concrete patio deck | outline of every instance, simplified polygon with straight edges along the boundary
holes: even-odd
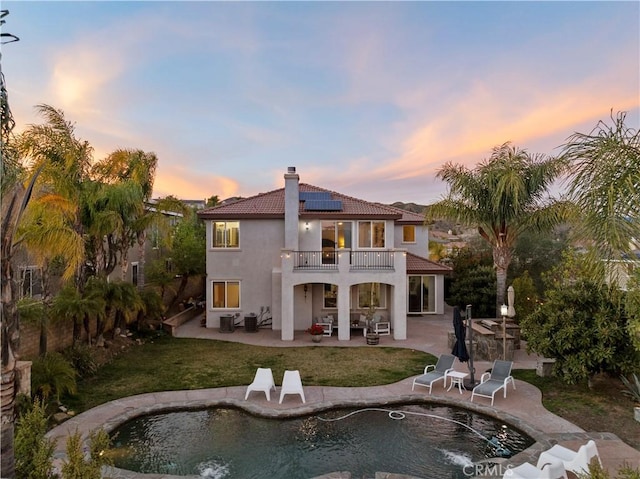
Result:
[[[98,427],[106,427],[109,431],[122,422],[142,414],[184,407],[204,407],[217,405],[240,407],[254,413],[269,416],[297,415],[310,413],[320,408],[339,406],[390,404],[422,400],[465,407],[511,423],[530,435],[537,441],[532,447],[508,460],[504,467],[528,461],[535,463],[540,452],[556,442],[575,449],[589,439],[595,440],[605,468],[614,473],[623,463],[640,468],[640,452],[610,433],[587,433],[575,425],[547,411],[542,405],[540,390],[527,383],[516,380],[516,389],[509,388],[506,399],[498,395],[492,408],[489,400],[480,398],[470,402],[471,393],[465,390],[461,395],[455,387],[448,392],[440,386],[435,386],[431,395],[425,390],[411,392],[412,377],[396,383],[382,386],[359,388],[342,388],[305,386],[306,404],[302,405],[297,396],[286,396],[282,404],[275,400],[268,402],[262,394],[253,394],[245,401],[246,386],[146,394],[125,398],[96,407],[69,420],[49,432],[49,436],[57,439],[56,457],[63,457],[66,436],[76,431],[85,434]],[[201,327],[198,317],[177,328],[175,336],[239,342],[249,344],[280,347],[303,346],[343,346],[382,347],[387,346],[409,348],[437,355],[450,352],[447,343],[448,332],[452,330],[452,317],[449,310],[445,315],[408,318],[408,340],[396,341],[390,336],[382,336],[379,346],[368,346],[363,336],[355,337],[348,341],[340,341],[335,337],[325,337],[319,345],[311,342],[309,335],[301,331],[296,333],[293,341],[280,341],[279,332],[263,329],[253,333],[238,329],[232,333],[221,333],[217,330]],[[536,369],[538,357],[529,355],[521,348],[514,355],[514,369]],[[113,469],[108,476],[114,479],[169,479],[167,475],[144,475]],[[476,379],[492,365],[487,362],[475,361]],[[467,365],[456,361],[455,368],[460,371],[468,371]],[[347,478],[343,474],[332,478]],[[278,385],[281,378],[275,378]]]

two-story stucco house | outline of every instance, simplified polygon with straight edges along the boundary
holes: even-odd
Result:
[[[349,340],[352,334],[350,323],[373,305],[376,315],[390,321],[394,340],[404,340],[407,336],[407,314],[442,314],[444,307],[444,276],[451,269],[428,259],[428,230],[422,216],[390,206],[365,201],[300,182],[295,167],[290,167],[284,177],[284,188],[203,210],[197,214],[207,223],[207,262],[206,327],[220,328],[220,317],[232,314],[246,315],[269,308],[272,315],[272,329],[281,331],[281,340],[294,340],[294,332],[308,329],[316,319],[329,315],[335,317],[339,340]]]

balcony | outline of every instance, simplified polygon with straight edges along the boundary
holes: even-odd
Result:
[[[339,265],[340,258],[344,255],[349,260],[349,268],[351,271],[376,270],[394,270],[394,265],[395,251],[350,251],[341,252],[332,250],[330,251],[293,251],[293,270],[337,270]]]

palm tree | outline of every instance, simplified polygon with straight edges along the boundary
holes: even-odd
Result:
[[[626,113],[620,112],[615,116],[611,115],[612,125],[600,121],[589,134],[574,133],[563,146],[562,155],[571,162],[572,170],[570,193],[580,212],[579,221],[576,230],[578,236],[589,241],[591,246],[587,258],[592,279],[598,283],[608,279],[617,286],[620,274],[631,274],[629,269],[608,267],[606,272],[604,266],[613,264],[634,266],[632,248],[640,248],[640,132],[625,125]],[[626,308],[629,316],[628,329],[636,349],[640,350],[640,285],[637,269],[634,277],[627,283]],[[616,295],[620,292],[618,288],[609,288],[609,294]]]
[[[120,149],[113,152],[106,158],[94,166],[93,173],[99,181],[113,186],[111,200],[111,208],[118,212],[120,216],[119,227],[119,234],[114,235],[119,250],[122,280],[124,280],[128,264],[127,257],[129,249],[136,241],[139,249],[140,267],[144,269],[145,259],[145,253],[146,231],[153,221],[154,212],[145,207],[145,203],[151,198],[158,159],[154,153],[147,153],[141,150],[130,150]],[[143,275],[143,270],[138,272]]]
[[[570,193],[580,212],[580,220],[576,227],[576,232],[580,238],[588,240],[593,246],[591,259],[601,264],[603,259],[609,261],[626,259],[631,254],[633,241],[640,241],[640,132],[625,126],[626,113],[619,113],[614,119],[612,115],[613,126],[600,121],[590,134],[574,133],[563,146],[562,153],[564,158],[571,162],[571,172]],[[602,275],[597,280],[602,281]]]
[[[82,324],[87,318],[99,317],[104,313],[105,307],[104,300],[100,296],[87,293],[84,295],[77,290],[75,286],[71,284],[67,284],[54,299],[52,305],[52,313],[56,316],[73,321],[73,339],[74,343],[79,342],[81,338]],[[87,343],[91,339],[87,332]]]
[[[425,221],[429,223],[437,219],[446,219],[478,228],[479,235],[491,245],[497,281],[496,308],[505,302],[507,272],[517,237],[529,230],[543,231],[552,229],[568,215],[568,203],[546,198],[549,186],[568,168],[566,158],[545,158],[539,155],[532,155],[507,143],[493,148],[491,156],[471,170],[461,165],[446,163],[438,172],[437,177],[449,183],[449,192],[446,198],[430,206],[425,213]]]
[[[48,105],[36,105],[37,112],[45,118],[45,123],[40,125],[31,125],[17,138],[17,147],[22,156],[29,159],[32,171],[40,171],[39,183],[45,183],[42,189],[67,201],[75,209],[68,219],[69,224],[78,237],[85,237],[85,229],[80,215],[87,198],[91,197],[92,192],[86,190],[90,184],[90,171],[93,150],[88,142],[76,138],[74,125],[66,120],[63,112]],[[76,269],[76,283],[81,289],[86,275],[86,261],[81,261]]]
[[[19,320],[16,303],[15,286],[11,264],[13,253],[13,237],[21,216],[29,200],[34,180],[25,188],[20,180],[23,170],[12,142],[12,131],[15,125],[9,105],[8,96],[0,61],[0,200],[1,204],[0,253],[0,340],[1,344],[0,363],[0,416],[2,420],[0,426],[0,477],[11,479],[15,477],[14,427],[15,423],[14,405],[16,396],[15,372],[16,357],[19,335]],[[3,31],[0,35],[0,44],[17,41],[19,37]],[[5,23],[4,17],[9,14],[8,10],[0,10],[0,25]]]

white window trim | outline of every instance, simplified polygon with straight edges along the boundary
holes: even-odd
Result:
[[[218,250],[236,250],[240,249],[241,236],[240,232],[241,226],[241,222],[238,220],[212,220],[211,225],[211,249]],[[230,223],[238,223],[238,246],[227,246],[228,242],[228,235],[229,229],[227,225]],[[216,224],[223,223],[225,224],[224,233],[224,246],[220,246],[215,244],[216,232]]]
[[[417,229],[415,225],[402,225],[402,243],[405,244],[416,244],[417,242],[417,237],[416,233]],[[413,233],[414,240],[412,241],[406,241],[404,235],[404,229],[405,227],[409,227],[413,228],[413,229],[414,235]]]
[[[242,303],[242,294],[241,281],[237,279],[215,279],[210,282],[211,296],[211,309],[218,311],[233,310],[237,310],[241,309]],[[225,283],[225,306],[221,307],[216,307],[214,304],[214,292],[213,288],[216,283]],[[230,307],[226,305],[228,297],[228,293],[227,286],[230,282],[238,285],[238,294],[239,298],[237,307]]]

